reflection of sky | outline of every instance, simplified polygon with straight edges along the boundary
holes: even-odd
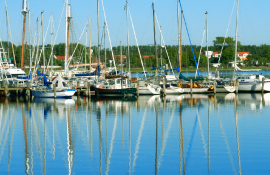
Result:
[[[54,105],[54,103],[31,103],[29,107],[28,103],[0,103],[0,174],[7,174],[9,166],[10,174],[20,174],[26,171],[26,163],[30,171],[36,174],[42,174],[46,166],[46,174],[68,174],[68,151],[73,154],[71,172],[78,174],[99,174],[101,168],[102,174],[126,174],[130,172],[134,174],[154,174],[156,170],[161,174],[179,174],[180,168],[182,173],[193,174],[239,174],[240,165],[242,174],[267,174],[270,170],[270,150],[268,149],[269,141],[268,137],[270,120],[268,116],[270,107],[262,104],[262,94],[239,94],[236,99],[229,98],[225,95],[216,96],[216,98],[198,96],[198,99],[194,93],[193,99],[186,95],[180,98],[169,98],[165,101],[161,98],[154,97],[148,104],[146,99],[142,99],[140,106],[137,102],[106,101],[84,101],[80,104],[68,105]],[[183,137],[183,151],[180,140],[180,115],[182,115]],[[63,117],[59,117],[59,108],[61,108]],[[69,124],[67,124],[67,109],[69,113]],[[66,135],[68,125],[70,129],[70,135]],[[70,139],[70,146],[68,150],[67,139]],[[26,137],[23,133],[25,125]],[[179,154],[184,151],[184,157]],[[26,142],[28,150],[25,150]],[[46,113],[46,119],[43,118]],[[24,118],[22,113],[24,110]]]

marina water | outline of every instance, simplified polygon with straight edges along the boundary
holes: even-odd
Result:
[[[160,97],[161,96],[141,96],[137,99],[127,97],[119,99],[90,99],[82,97],[74,97],[70,99],[33,99],[30,103],[23,98],[13,99],[1,97],[0,110],[0,174],[266,174],[270,172],[270,151],[269,147],[270,141],[270,120],[269,116],[270,110],[270,94],[245,94],[241,93],[237,95],[233,93],[212,95],[201,94]]]

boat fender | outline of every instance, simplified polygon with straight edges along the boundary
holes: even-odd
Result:
[[[77,85],[75,83],[75,89],[77,89]]]
[[[177,87],[181,87],[181,84],[179,83],[178,82]]]
[[[213,90],[214,88],[214,86],[212,85],[210,85],[210,89]]]
[[[150,84],[146,83],[145,82],[145,86],[148,86]]]
[[[233,84],[233,86],[236,86],[236,81],[234,81]]]

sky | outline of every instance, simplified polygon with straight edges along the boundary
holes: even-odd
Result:
[[[181,0],[184,14],[191,41],[193,45],[201,45],[202,41],[204,46],[206,46],[206,35],[203,40],[203,35],[206,23],[206,17],[205,12],[208,11],[208,35],[209,45],[213,45],[213,40],[218,36],[225,36],[227,29],[228,28],[228,32],[227,36],[234,37],[236,24],[236,5],[235,0]],[[239,23],[238,40],[244,45],[253,45],[270,44],[270,25],[270,10],[269,12],[270,1],[266,0],[240,0],[239,11]],[[45,40],[46,45],[51,42],[51,27],[48,26],[51,14],[53,12],[54,30],[54,37],[56,37],[56,44],[65,42],[65,10],[61,19],[61,16],[64,5],[64,0],[28,0],[28,5],[30,12],[31,37],[34,38],[36,30],[36,20],[40,18],[41,12],[44,12],[44,36],[48,27],[48,33]],[[69,0],[72,10],[72,18],[74,26],[73,37],[75,42],[86,43],[86,32],[84,31],[85,25],[88,30],[87,20],[91,17],[91,24],[92,46],[97,44],[98,40],[97,33],[97,0]],[[154,43],[152,0],[128,0],[129,8],[137,39],[139,45],[153,45]],[[123,45],[127,45],[127,31],[126,12],[124,8],[126,0],[103,0],[104,7],[112,46],[118,46],[121,40]],[[178,41],[177,12],[177,0],[155,0],[155,11],[159,24],[162,28],[162,34],[166,45],[177,45]],[[15,45],[21,45],[22,31],[22,0],[6,0],[7,4],[13,41]],[[7,30],[5,6],[5,0],[0,0],[0,37],[2,41],[7,41]],[[127,25],[129,25],[129,45],[136,45],[136,43],[130,17]],[[100,24],[100,33],[102,32],[105,19],[101,0],[99,0]],[[183,22],[183,45],[190,45],[186,28]],[[158,24],[156,23],[157,44],[160,44],[160,33],[158,29]],[[106,38],[106,47],[110,47],[108,35]],[[228,27],[231,13],[232,17],[229,28]],[[81,40],[78,39],[82,36]]]

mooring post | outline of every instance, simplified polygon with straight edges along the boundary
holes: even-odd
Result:
[[[262,93],[264,93],[264,89],[265,79],[263,76],[262,81]]]
[[[163,77],[163,96],[166,96],[166,88],[165,79]]]
[[[137,91],[137,95],[139,98],[139,82],[137,78],[137,87],[136,85]]]
[[[192,93],[193,86],[193,82],[191,78],[190,80],[190,93],[192,96],[193,92]]]
[[[216,94],[216,86],[217,82],[216,84],[216,78],[214,81],[214,94]]]
[[[91,95],[91,87],[90,82],[87,83],[88,89],[88,96],[90,99]]]
[[[4,85],[5,91],[5,95],[7,98],[8,94],[8,85],[6,81]]]
[[[238,89],[239,83],[239,79],[236,79],[236,82],[235,93],[238,94]]]
[[[81,82],[77,81],[77,96],[80,96],[80,91],[79,87],[80,83]]]
[[[18,90],[19,86],[19,82],[17,80],[16,85],[16,94],[17,98],[19,95]]]
[[[73,84],[72,81],[69,81],[68,84],[71,89],[73,88],[72,85]]]
[[[31,94],[30,89],[30,84],[27,84],[27,92],[26,92],[29,99],[30,99],[30,92]]]
[[[56,100],[56,84],[53,84],[54,97]]]

